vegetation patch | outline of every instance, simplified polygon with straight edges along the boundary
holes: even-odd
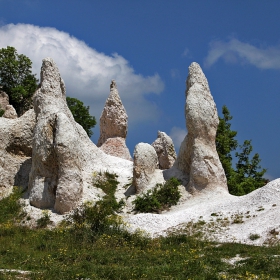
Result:
[[[157,184],[153,190],[149,190],[145,193],[137,197],[133,202],[136,211],[147,213],[148,212],[157,212],[157,213],[161,211],[169,208],[173,205],[177,204],[181,196],[178,187],[181,184],[178,179],[172,177],[162,185],[163,184]]]

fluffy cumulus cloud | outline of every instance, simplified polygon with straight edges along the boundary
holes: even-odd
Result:
[[[107,55],[89,47],[86,43],[66,33],[53,28],[22,24],[11,24],[0,27],[0,48],[10,46],[15,47],[20,54],[24,54],[32,60],[34,73],[39,77],[42,59],[46,57],[52,57],[55,61],[66,84],[66,88],[67,96],[75,97],[81,100],[91,108],[91,112],[98,120],[105,103],[105,101],[109,94],[109,87],[112,79],[116,80],[120,95],[128,114],[130,123],[141,122],[152,119],[156,119],[159,115],[159,109],[153,104],[144,98],[146,94],[159,94],[164,88],[164,84],[159,75],[154,73],[152,76],[144,76],[140,74],[136,74],[133,68],[125,58],[118,54]]]
[[[222,59],[228,63],[236,63],[238,62],[251,64],[261,69],[280,69],[280,46],[273,47],[259,48],[248,43],[241,42],[237,39],[232,39],[228,42],[220,41],[214,41],[210,43],[210,49],[207,56],[205,60],[205,66],[209,67],[214,64],[220,59]]]
[[[178,151],[182,142],[187,134],[187,130],[184,128],[180,128],[175,126],[171,128],[170,134],[169,134],[172,139],[176,150]]]

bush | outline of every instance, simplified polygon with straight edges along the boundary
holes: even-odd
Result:
[[[181,183],[177,179],[173,177],[167,181],[166,181],[164,185],[158,183],[153,190],[149,190],[145,193],[137,197],[133,202],[136,211],[147,213],[148,212],[159,212],[169,208],[173,205],[177,204],[181,196],[178,187]]]
[[[111,174],[108,172],[96,174],[95,173],[93,182],[94,186],[100,188],[104,191],[106,195],[100,200],[95,203],[90,202],[86,203],[81,207],[74,210],[72,215],[70,216],[68,220],[74,223],[75,234],[79,234],[79,231],[83,236],[87,230],[92,238],[97,234],[101,234],[105,232],[112,231],[118,231],[121,226],[120,218],[116,215],[116,211],[120,210],[124,203],[124,201],[117,202],[115,196],[115,192],[117,188],[118,183],[116,174]]]

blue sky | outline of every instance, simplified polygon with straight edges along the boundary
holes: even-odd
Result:
[[[163,0],[117,0],[111,1],[75,0],[0,0],[0,47],[13,46],[21,53],[27,55],[33,62],[34,73],[39,74],[42,58],[49,56],[55,60],[65,81],[67,95],[78,98],[91,107],[91,112],[98,121],[109,91],[110,79],[116,79],[120,96],[128,113],[129,121],[127,144],[132,154],[136,144],[140,142],[152,143],[156,139],[158,130],[164,131],[172,137],[178,151],[180,142],[186,133],[184,112],[185,94],[185,81],[188,74],[188,67],[193,60],[200,64],[208,80],[210,88],[220,115],[222,106],[226,104],[233,116],[232,128],[237,131],[240,144],[246,139],[252,139],[254,151],[260,154],[262,167],[268,168],[267,177],[271,179],[280,177],[280,147],[279,143],[280,129],[280,39],[279,35],[280,19],[280,1],[236,0],[232,1],[216,0],[171,1]],[[92,140],[96,143],[99,136],[99,127],[95,126]]]

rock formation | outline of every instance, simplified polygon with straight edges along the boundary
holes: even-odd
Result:
[[[131,161],[131,156],[125,142],[127,133],[128,125],[128,116],[119,96],[116,83],[113,79],[110,86],[110,94],[106,101],[105,106],[102,112],[100,119],[100,135],[97,146],[107,154],[126,159]]]
[[[9,97],[3,90],[2,92],[0,88],[0,109],[5,110],[6,106],[9,105]]]
[[[51,58],[47,58],[43,60],[40,85],[34,96],[34,107],[37,122],[34,129],[32,152],[32,167],[29,180],[29,198],[30,204],[39,208],[52,208],[59,213],[64,213],[69,211],[76,207],[80,202],[91,200],[98,200],[104,194],[101,189],[95,188],[92,184],[92,173],[105,171],[117,173],[120,182],[126,185],[132,173],[132,162],[106,154],[92,143],[84,129],[75,121],[66,103],[65,86],[55,62]],[[123,186],[121,183],[120,188],[123,192]]]
[[[43,62],[41,70],[41,79],[40,86],[34,96],[34,108],[36,115],[37,122],[34,131],[32,161],[32,169],[30,175],[29,187],[30,191],[30,204],[40,208],[53,208],[60,213],[64,213],[72,209],[82,197],[82,181],[80,157],[80,139],[78,130],[75,122],[66,102],[66,93],[65,86],[55,62],[50,58],[45,58]]]
[[[14,119],[0,118],[0,195],[7,194],[11,191],[13,186],[19,186],[24,188],[28,188],[29,173],[31,169],[32,143],[33,131],[35,124],[35,114],[33,108],[19,118]]]
[[[159,162],[159,168],[162,169],[168,169],[172,167],[176,159],[176,153],[172,139],[164,132],[158,131],[158,137],[152,144],[157,154]]]
[[[140,193],[147,189],[151,184],[152,186],[152,182],[157,181],[156,178],[157,177],[155,173],[157,168],[158,168],[158,158],[155,150],[150,144],[144,143],[140,143],[138,144],[137,144],[134,150],[134,154],[133,177],[133,183],[131,183],[135,186],[136,190],[136,193]],[[155,182],[153,186],[155,186],[156,182]]]
[[[15,109],[12,105],[6,105],[5,112],[3,116],[4,118],[13,119],[17,118],[18,117]]]
[[[225,174],[216,150],[215,140],[217,128],[219,121],[216,106],[210,91],[207,80],[198,63],[192,63],[189,68],[189,73],[186,84],[187,85],[186,94],[186,104],[185,108],[186,122],[188,133],[181,145],[177,160],[173,166],[187,176],[187,189],[191,192],[204,189],[214,189],[220,187],[227,190],[227,183]]]

